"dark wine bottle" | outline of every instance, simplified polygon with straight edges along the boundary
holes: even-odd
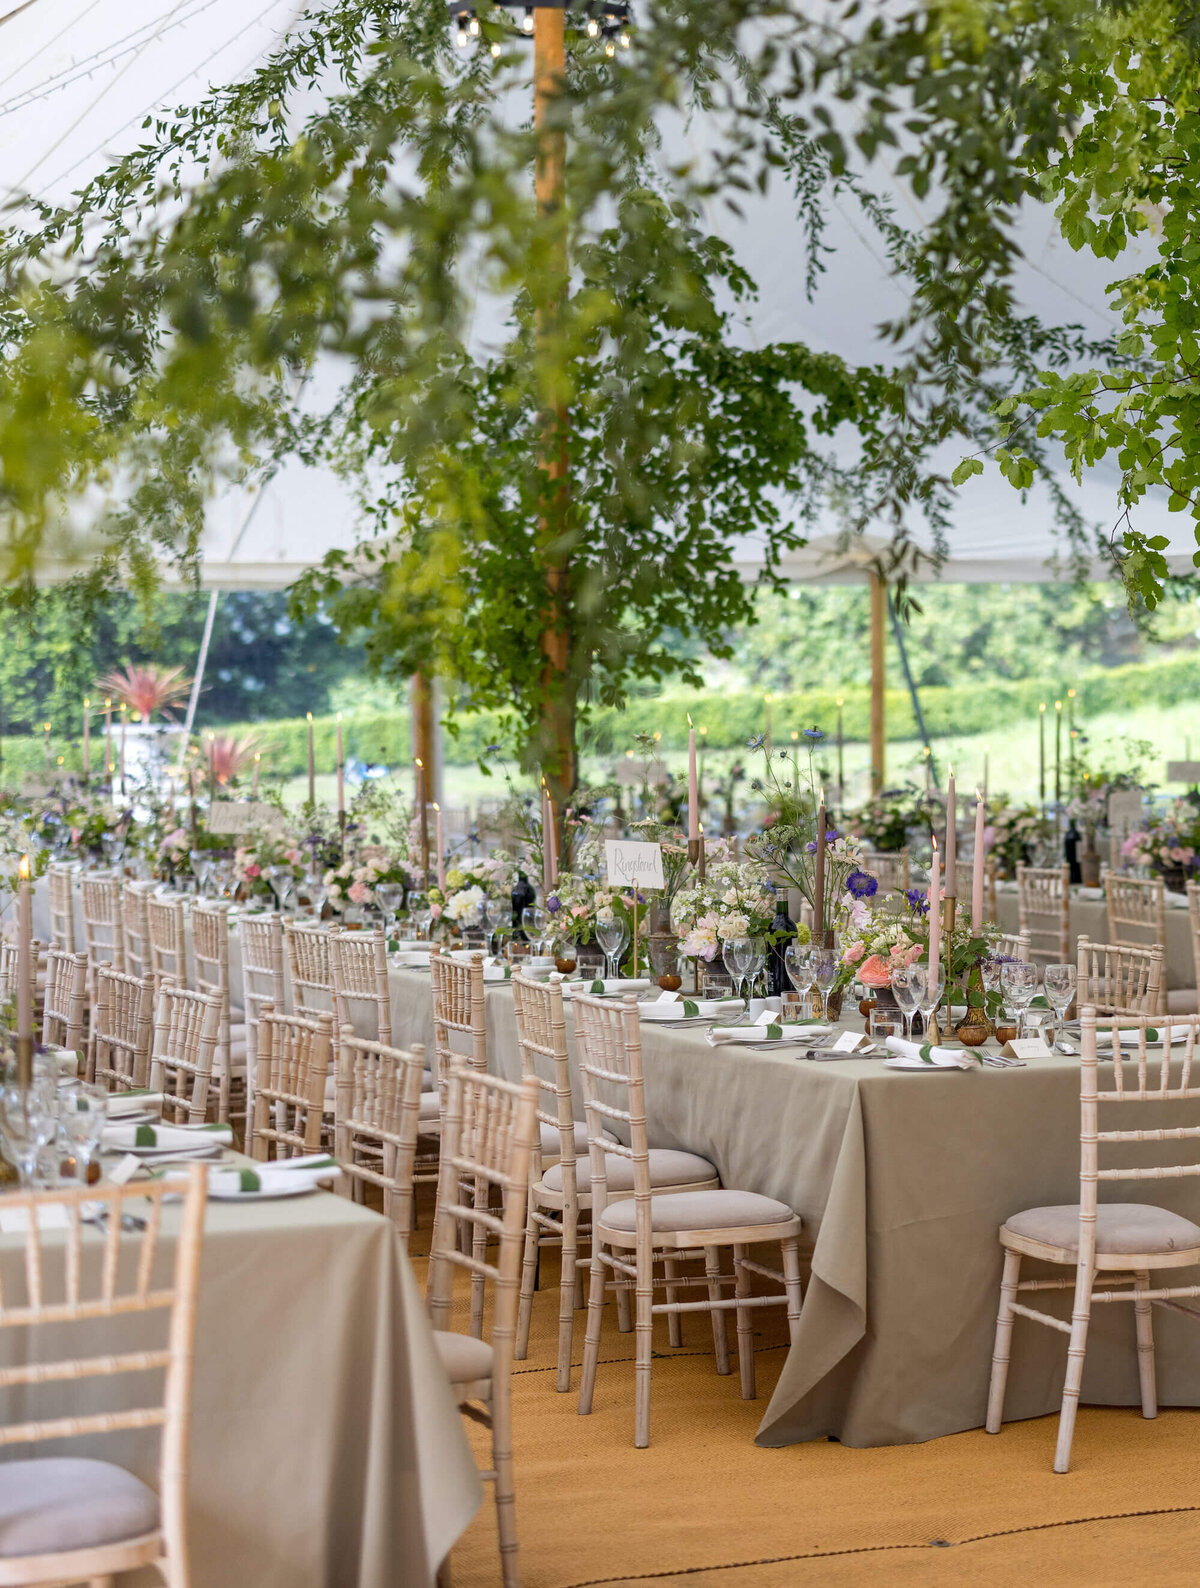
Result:
[[[517,880],[512,889],[512,899],[514,939],[520,942],[527,941],[526,936],[522,928],[522,913],[525,908],[536,904],[537,894],[524,871],[517,872]]]
[[[785,965],[785,953],[789,942],[796,938],[796,928],[788,912],[788,901],[786,892],[781,891],[777,897],[776,912],[770,924],[772,939],[768,951],[767,971],[769,996],[780,996],[792,986]]]
[[[1073,885],[1082,883],[1082,873],[1079,859],[1080,835],[1072,816],[1065,831],[1063,843],[1063,857],[1069,868],[1069,882]]]

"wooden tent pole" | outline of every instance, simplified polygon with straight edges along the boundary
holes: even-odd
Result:
[[[869,573],[870,602],[870,655],[871,677],[870,752],[870,788],[873,796],[882,792],[885,779],[886,713],[885,700],[886,676],[886,633],[887,599],[886,585],[876,572]]]

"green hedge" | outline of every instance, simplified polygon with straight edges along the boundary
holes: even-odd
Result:
[[[609,708],[596,712],[585,736],[584,748],[600,755],[619,755],[632,746],[635,734],[660,732],[662,749],[679,752],[687,747],[687,712],[706,730],[709,749],[736,749],[765,729],[764,696],[756,692],[716,692],[633,699],[622,713]],[[928,729],[934,737],[964,737],[1035,721],[1038,704],[1055,698],[1040,681],[993,681],[921,690],[921,701]],[[1133,716],[1147,699],[1162,707],[1200,700],[1200,657],[1188,656],[1089,672],[1077,680],[1076,722],[1104,713],[1127,711]],[[343,725],[347,757],[394,766],[408,762],[412,752],[407,710],[347,715]],[[234,725],[222,731],[233,735],[254,734],[262,740],[264,776],[303,776],[307,767],[307,721],[300,718]],[[834,736],[838,690],[813,689],[802,694],[771,697],[772,737],[782,747],[793,732],[815,724]],[[445,736],[445,757],[450,764],[466,764],[485,757],[487,747],[501,739],[497,715],[486,711],[459,718],[457,735]],[[3,769],[9,778],[45,770],[41,737],[3,739]],[[848,741],[866,741],[869,734],[870,692],[863,686],[842,689],[844,733]],[[892,689],[887,692],[888,740],[909,742],[918,736],[908,692]],[[313,719],[317,771],[331,773],[335,765],[336,721],[332,716]],[[80,771],[80,744],[64,745],[52,735],[53,756],[63,755],[68,770]],[[104,751],[93,737],[93,765],[97,767]]]

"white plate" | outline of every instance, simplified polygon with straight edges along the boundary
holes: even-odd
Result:
[[[305,1184],[252,1191],[224,1191],[217,1188],[210,1183],[208,1194],[209,1199],[234,1202],[245,1202],[280,1199],[314,1193],[321,1189],[316,1186]]]

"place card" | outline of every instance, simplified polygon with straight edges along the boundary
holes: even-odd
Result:
[[[1051,1050],[1043,1039],[1039,1038],[1012,1039],[1001,1048],[1001,1056],[1025,1060],[1033,1058],[1052,1057]]]
[[[665,886],[660,844],[608,839],[605,844],[608,880],[623,887],[661,889]]]
[[[663,990],[655,1001],[657,1004],[672,1003],[680,1001],[681,995],[678,991],[670,990]]]
[[[870,1046],[870,1039],[863,1033],[847,1031],[842,1033],[832,1045],[829,1051],[837,1053],[852,1053],[865,1046]]]
[[[131,1153],[126,1153],[112,1169],[108,1171],[107,1178],[110,1183],[121,1185],[125,1185],[142,1166],[142,1162],[139,1157]]]

